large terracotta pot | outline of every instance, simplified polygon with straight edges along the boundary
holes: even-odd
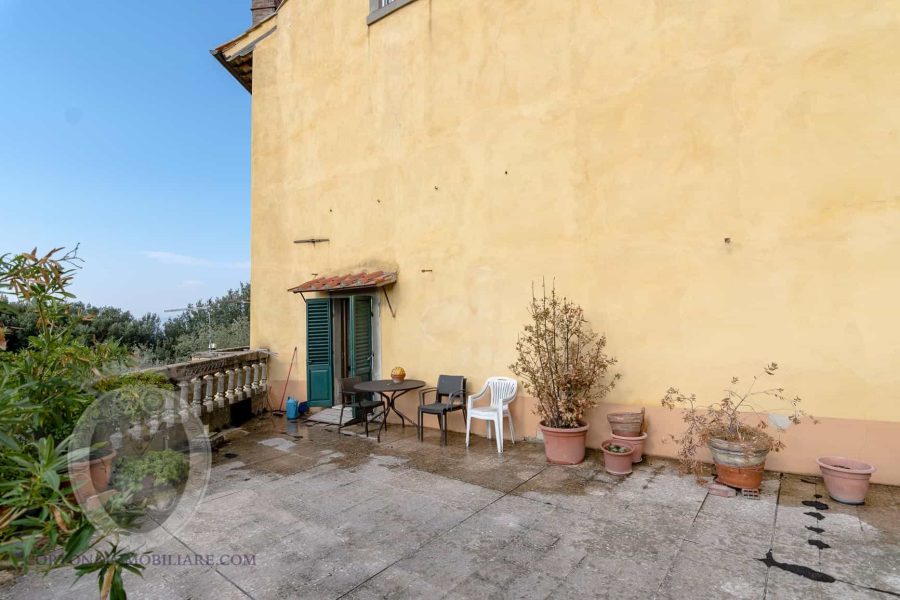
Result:
[[[118,453],[114,450],[107,455],[88,461],[74,462],[69,465],[69,473],[72,485],[75,490],[75,495],[78,501],[83,504],[90,497],[107,490],[112,474],[112,463]]]
[[[741,489],[758,489],[761,485],[766,458],[770,448],[768,444],[760,441],[754,441],[734,442],[719,438],[710,438],[709,446],[716,468],[716,481],[722,484]]]
[[[542,432],[544,440],[545,452],[548,462],[553,464],[572,465],[582,463],[585,456],[586,434],[589,428],[588,423],[576,428],[556,428],[545,426],[542,422],[539,426]]]
[[[632,458],[632,463],[638,463],[642,461],[644,444],[649,434],[644,433],[639,436],[633,437],[621,436],[614,434],[612,435],[612,439],[617,442],[626,442],[634,448],[634,452]]]
[[[618,436],[629,437],[637,437],[641,435],[644,414],[642,410],[641,412],[626,412],[608,413],[607,418],[613,434]]]
[[[601,447],[604,453],[604,465],[607,472],[614,475],[626,475],[632,473],[633,455],[635,451],[633,446],[628,442],[613,439],[602,442]],[[610,446],[617,446],[629,448],[628,452],[614,452],[610,450]]]
[[[871,476],[876,470],[873,465],[854,459],[833,456],[817,458],[817,462],[822,473],[826,489],[831,497],[836,501],[848,504],[863,504],[868,490]]]

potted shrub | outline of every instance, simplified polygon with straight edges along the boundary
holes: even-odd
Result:
[[[648,434],[643,432],[641,435],[635,436],[622,436],[614,434],[612,436],[612,441],[618,443],[624,443],[633,447],[634,451],[632,458],[633,463],[638,463],[642,461],[643,455],[643,450]]]
[[[70,459],[69,472],[76,498],[83,506],[88,498],[107,491],[111,478],[113,462],[118,454],[111,440],[118,424],[119,414],[113,403],[101,400],[89,406],[84,412],[81,419],[77,425],[73,440],[77,439],[85,454],[82,459]]]
[[[111,479],[113,462],[122,443],[121,429],[126,421],[138,422],[161,409],[165,388],[171,386],[166,377],[158,373],[146,372],[137,372],[105,377],[94,384],[95,392],[103,395],[84,412],[82,421],[79,425],[79,438],[84,441],[90,440],[90,452],[86,460],[72,461],[70,471],[77,500],[84,502],[90,497],[107,490]]]
[[[117,462],[114,470],[113,481],[116,488],[132,495],[134,502],[148,500],[155,510],[165,510],[175,499],[181,486],[188,478],[190,466],[186,456],[182,453],[168,449],[161,451],[149,451],[141,456],[124,458]]]
[[[69,474],[75,496],[79,503],[84,505],[88,498],[107,490],[111,478],[113,461],[116,457],[117,453],[108,442],[97,447],[91,448],[87,460],[73,461],[69,464]]]
[[[635,452],[635,448],[629,443],[613,439],[604,441],[601,445],[604,455],[604,465],[607,472],[614,475],[626,475],[632,473],[633,456]]]
[[[676,388],[670,388],[660,403],[668,409],[682,408],[687,429],[681,437],[670,436],[679,447],[678,455],[683,467],[699,478],[705,474],[705,466],[696,454],[703,448],[708,446],[716,467],[716,481],[729,486],[744,489],[755,489],[760,487],[767,455],[771,451],[779,451],[785,447],[784,443],[768,432],[770,424],[780,431],[790,424],[800,424],[801,418],[805,416],[816,422],[800,408],[801,399],[796,397],[789,401],[785,400],[784,389],[780,387],[757,388],[762,373],[753,378],[747,387],[740,392],[734,389],[740,383],[738,378],[733,378],[725,396],[716,403],[698,407],[695,395],[684,395]],[[787,405],[786,414],[772,412],[762,415],[753,402],[767,397]],[[763,371],[766,376],[773,376],[778,367],[775,362],[764,367]]]
[[[595,334],[584,317],[582,308],[564,297],[559,299],[553,286],[548,297],[545,285],[539,298],[533,292],[529,310],[530,321],[517,341],[518,360],[509,367],[523,382],[526,389],[537,401],[535,411],[539,416],[548,461],[555,464],[578,464],[584,460],[586,434],[589,426],[584,420],[585,411],[592,407],[611,390],[620,375],[616,374],[603,383],[609,369],[617,361],[604,353],[607,338]]]

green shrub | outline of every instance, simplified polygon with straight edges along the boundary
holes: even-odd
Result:
[[[139,457],[126,457],[118,461],[114,467],[113,482],[114,487],[121,490],[129,490],[141,488],[146,477],[152,476],[156,485],[164,484],[172,486],[177,486],[186,481],[189,473],[189,463],[185,455],[173,450],[168,449],[161,451],[151,451]]]
[[[4,351],[0,342],[0,568],[11,567],[27,570],[37,556],[52,557],[45,569],[75,568],[78,576],[91,572],[97,573],[102,586],[107,577],[113,597],[125,597],[121,574],[125,570],[139,575],[144,566],[130,563],[134,555],[107,538],[116,531],[97,532],[73,497],[73,492],[67,469],[69,461],[84,460],[86,451],[70,451],[69,440],[78,420],[95,399],[92,383],[103,371],[123,369],[128,355],[118,344],[89,341],[76,325],[82,319],[70,302],[74,296],[68,290],[79,261],[74,251],[60,255],[60,248],[40,257],[36,250],[15,255],[0,255],[0,290],[34,313],[36,333],[27,338],[27,346],[15,352]],[[110,546],[105,552],[96,547],[104,539]],[[93,549],[94,557],[88,561],[81,557]]]
[[[98,393],[112,395],[105,399],[104,406],[106,414],[105,419],[112,422],[117,422],[123,418],[133,422],[146,419],[160,412],[163,407],[166,395],[174,392],[175,386],[165,375],[155,372],[133,372],[124,374],[107,377],[97,382],[94,387]]]
[[[103,393],[119,389],[123,387],[135,385],[142,385],[174,390],[175,386],[166,376],[158,372],[150,371],[140,371],[107,377],[102,379],[96,383],[94,387],[98,392]]]

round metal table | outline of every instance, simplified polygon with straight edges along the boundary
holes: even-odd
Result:
[[[426,383],[421,380],[407,379],[397,383],[390,379],[366,381],[355,384],[354,389],[359,392],[377,393],[386,401],[386,408],[382,420],[382,425],[386,430],[387,424],[387,417],[392,410],[400,417],[402,426],[405,427],[405,422],[408,421],[414,426],[418,428],[417,424],[411,419],[398,410],[395,406],[395,402],[397,398],[410,391],[425,387]],[[379,427],[379,437],[381,428]]]

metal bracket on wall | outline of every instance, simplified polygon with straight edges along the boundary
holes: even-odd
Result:
[[[294,240],[294,244],[312,244],[314,247],[318,243],[322,243],[331,241],[327,238],[311,238],[305,239]]]
[[[386,300],[389,308],[393,318],[397,317],[396,316],[395,312],[392,306],[388,295],[385,287],[381,287],[381,289]]]

